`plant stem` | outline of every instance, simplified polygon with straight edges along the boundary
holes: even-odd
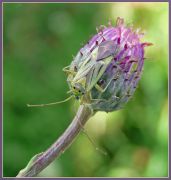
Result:
[[[51,162],[55,160],[55,158],[59,157],[61,153],[63,153],[71,144],[75,138],[79,133],[83,127],[84,125],[93,114],[91,110],[88,106],[80,105],[80,106],[75,117],[69,126],[62,135],[58,138],[56,142],[44,152],[41,153],[36,155],[31,159],[26,167],[20,171],[17,177],[33,177],[40,173],[40,172],[48,166]]]

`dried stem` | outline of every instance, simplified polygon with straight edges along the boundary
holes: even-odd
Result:
[[[88,106],[81,105],[79,108],[77,113],[75,117],[69,126],[66,130],[51,147],[49,147],[46,151],[36,155],[31,159],[26,167],[20,171],[17,177],[33,177],[40,173],[43,169],[44,169],[53,161],[63,152],[69,147],[75,138],[79,133],[84,125],[93,114],[91,110]]]

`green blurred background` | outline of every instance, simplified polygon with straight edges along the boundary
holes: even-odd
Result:
[[[4,108],[3,133],[3,175],[9,177],[16,176],[19,170],[25,167],[32,156],[47,149],[61,134],[67,127],[70,123],[76,112],[78,106],[74,100],[60,105],[43,108],[26,108],[27,103],[39,104],[62,100],[67,97],[66,93],[68,89],[65,75],[62,71],[62,68],[70,64],[72,60],[72,55],[76,55],[83,44],[87,42],[92,35],[96,33],[96,27],[102,24],[106,24],[110,18],[114,24],[117,17],[123,17],[127,23],[133,23],[136,28],[141,27],[146,33],[144,40],[153,43],[154,46],[146,48],[146,57],[148,58],[145,63],[144,72],[138,88],[132,100],[127,104],[123,110],[110,113],[99,112],[86,124],[86,128],[89,134],[100,148],[107,152],[107,157],[97,151],[83,133],[79,135],[70,148],[41,173],[39,176],[86,177],[94,176],[121,177],[133,177],[137,176],[148,177],[160,177],[168,175],[168,65],[168,3],[156,3],[151,3],[55,3],[42,4],[34,3],[3,3],[4,19]]]

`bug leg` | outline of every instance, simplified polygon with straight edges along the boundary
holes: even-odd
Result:
[[[93,101],[93,103],[99,102],[99,101],[103,102],[107,102],[109,100],[103,99],[96,99],[92,98],[91,101]],[[91,104],[90,103],[90,105],[91,105]]]
[[[67,69],[71,66],[67,66],[63,68],[63,70],[68,76],[68,74],[72,74],[75,75],[77,73],[73,70]]]
[[[103,88],[100,87],[100,85],[96,84],[95,87],[98,91],[103,92]]]
[[[103,99],[100,99],[92,98],[91,92],[90,95],[90,100],[95,102],[97,101],[100,102],[98,101],[103,101],[103,102],[108,100]],[[90,105],[91,107],[91,104]]]
[[[83,126],[80,121],[78,121],[83,133],[84,133],[92,144],[95,148],[95,149],[104,155],[107,155],[107,153],[101,149],[97,147],[97,146],[93,139],[92,140],[92,136],[91,138],[90,136],[86,130]]]
[[[108,87],[112,81],[113,80],[115,79],[113,77],[108,83],[104,89],[101,87],[99,87],[101,86],[97,84],[96,83],[95,88],[102,93],[105,92]]]
[[[64,72],[65,72],[69,70],[68,68],[71,66],[67,66],[62,69]]]

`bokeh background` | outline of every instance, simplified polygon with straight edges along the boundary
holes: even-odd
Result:
[[[48,168],[41,172],[39,176],[58,177],[96,177],[133,177],[137,176],[146,177],[164,177],[168,176],[168,3],[156,3],[151,3],[51,3],[4,3],[3,6],[4,17],[3,19],[4,31],[3,37],[4,49],[3,69],[4,83],[3,142],[3,175],[8,177],[16,176],[19,170],[25,167],[32,156],[47,149],[61,134],[65,130],[72,120],[77,110],[78,105],[74,100],[60,105],[42,108],[30,108],[26,107],[26,103],[46,103],[61,100],[67,97],[66,93],[68,89],[65,75],[62,71],[62,68],[70,64],[74,55],[79,51],[83,44],[87,42],[92,35],[96,33],[96,27],[102,24],[106,24],[110,18],[114,24],[117,17],[123,17],[127,23],[134,24],[135,29],[141,27],[146,33],[144,40],[153,43],[153,46],[146,48],[146,58],[144,72],[138,88],[132,100],[127,104],[123,110],[110,113],[100,112],[95,115],[86,125],[87,132],[94,140],[99,147],[108,153],[107,157],[98,152],[83,133],[80,134],[69,149],[59,158],[54,161]]]

